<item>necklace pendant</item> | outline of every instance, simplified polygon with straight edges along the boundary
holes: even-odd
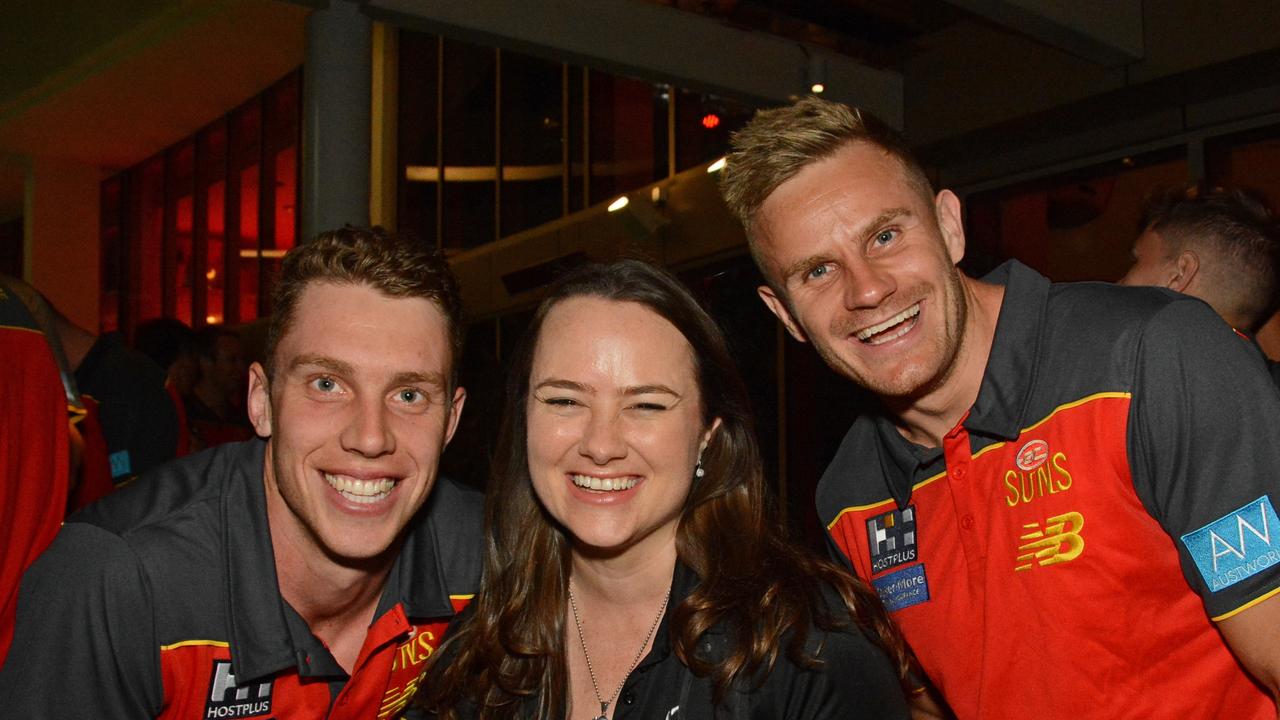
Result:
[[[607,714],[608,702],[601,701],[600,704],[601,706],[600,715],[592,720],[608,720]]]

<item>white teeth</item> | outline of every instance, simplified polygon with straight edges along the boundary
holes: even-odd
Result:
[[[385,478],[373,480],[361,480],[349,477],[324,473],[325,480],[345,498],[355,503],[368,504],[374,503],[386,497],[395,486],[395,480]]]
[[[574,484],[583,488],[600,491],[617,491],[630,489],[635,486],[637,479],[633,477],[623,478],[601,478],[584,475],[574,474],[570,476]]]
[[[867,342],[875,335],[918,315],[920,310],[919,304],[917,303],[896,315],[882,322],[859,331],[854,335],[859,341]],[[901,336],[911,329],[909,325],[883,338],[878,338],[868,343],[873,345],[884,343]]]

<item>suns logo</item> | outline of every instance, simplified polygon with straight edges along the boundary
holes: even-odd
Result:
[[[1067,455],[1063,452],[1051,453],[1048,442],[1042,439],[1033,439],[1022,445],[1013,458],[1016,469],[1010,469],[1005,473],[1004,482],[1006,489],[1006,504],[1010,507],[1031,502],[1036,499],[1068,490],[1073,484],[1072,474],[1067,468]]]
[[[1028,442],[1018,451],[1015,461],[1016,466],[1025,472],[1030,472],[1041,466],[1048,458],[1048,443],[1040,438]]]

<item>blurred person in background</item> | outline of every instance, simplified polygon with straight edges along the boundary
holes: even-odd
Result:
[[[1191,187],[1157,189],[1147,198],[1132,251],[1134,263],[1119,284],[1163,287],[1204,300],[1240,334],[1254,341],[1259,331],[1275,311],[1280,287],[1280,227],[1262,199],[1240,189]],[[1280,385],[1280,363],[1268,361],[1270,375]]]
[[[247,371],[241,340],[235,331],[222,326],[210,325],[196,332],[195,351],[199,370],[197,379],[191,391],[183,397],[192,438],[192,450],[196,451],[228,442],[240,441],[252,437],[253,431],[243,401]]]

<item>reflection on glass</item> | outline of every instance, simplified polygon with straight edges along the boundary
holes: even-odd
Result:
[[[137,322],[162,316],[162,288],[161,277],[163,261],[164,179],[164,156],[157,156],[142,167],[138,173],[139,222],[138,226],[137,255],[133,263],[137,271],[138,280],[134,293],[137,305]]]
[[[204,275],[206,298],[206,313],[205,322],[209,324],[220,324],[224,322],[225,282],[225,181],[219,180],[207,187],[207,228],[206,259]]]
[[[259,228],[259,166],[255,163],[239,172],[239,250],[236,265],[238,272],[238,320],[244,322],[257,317],[259,281]]]

